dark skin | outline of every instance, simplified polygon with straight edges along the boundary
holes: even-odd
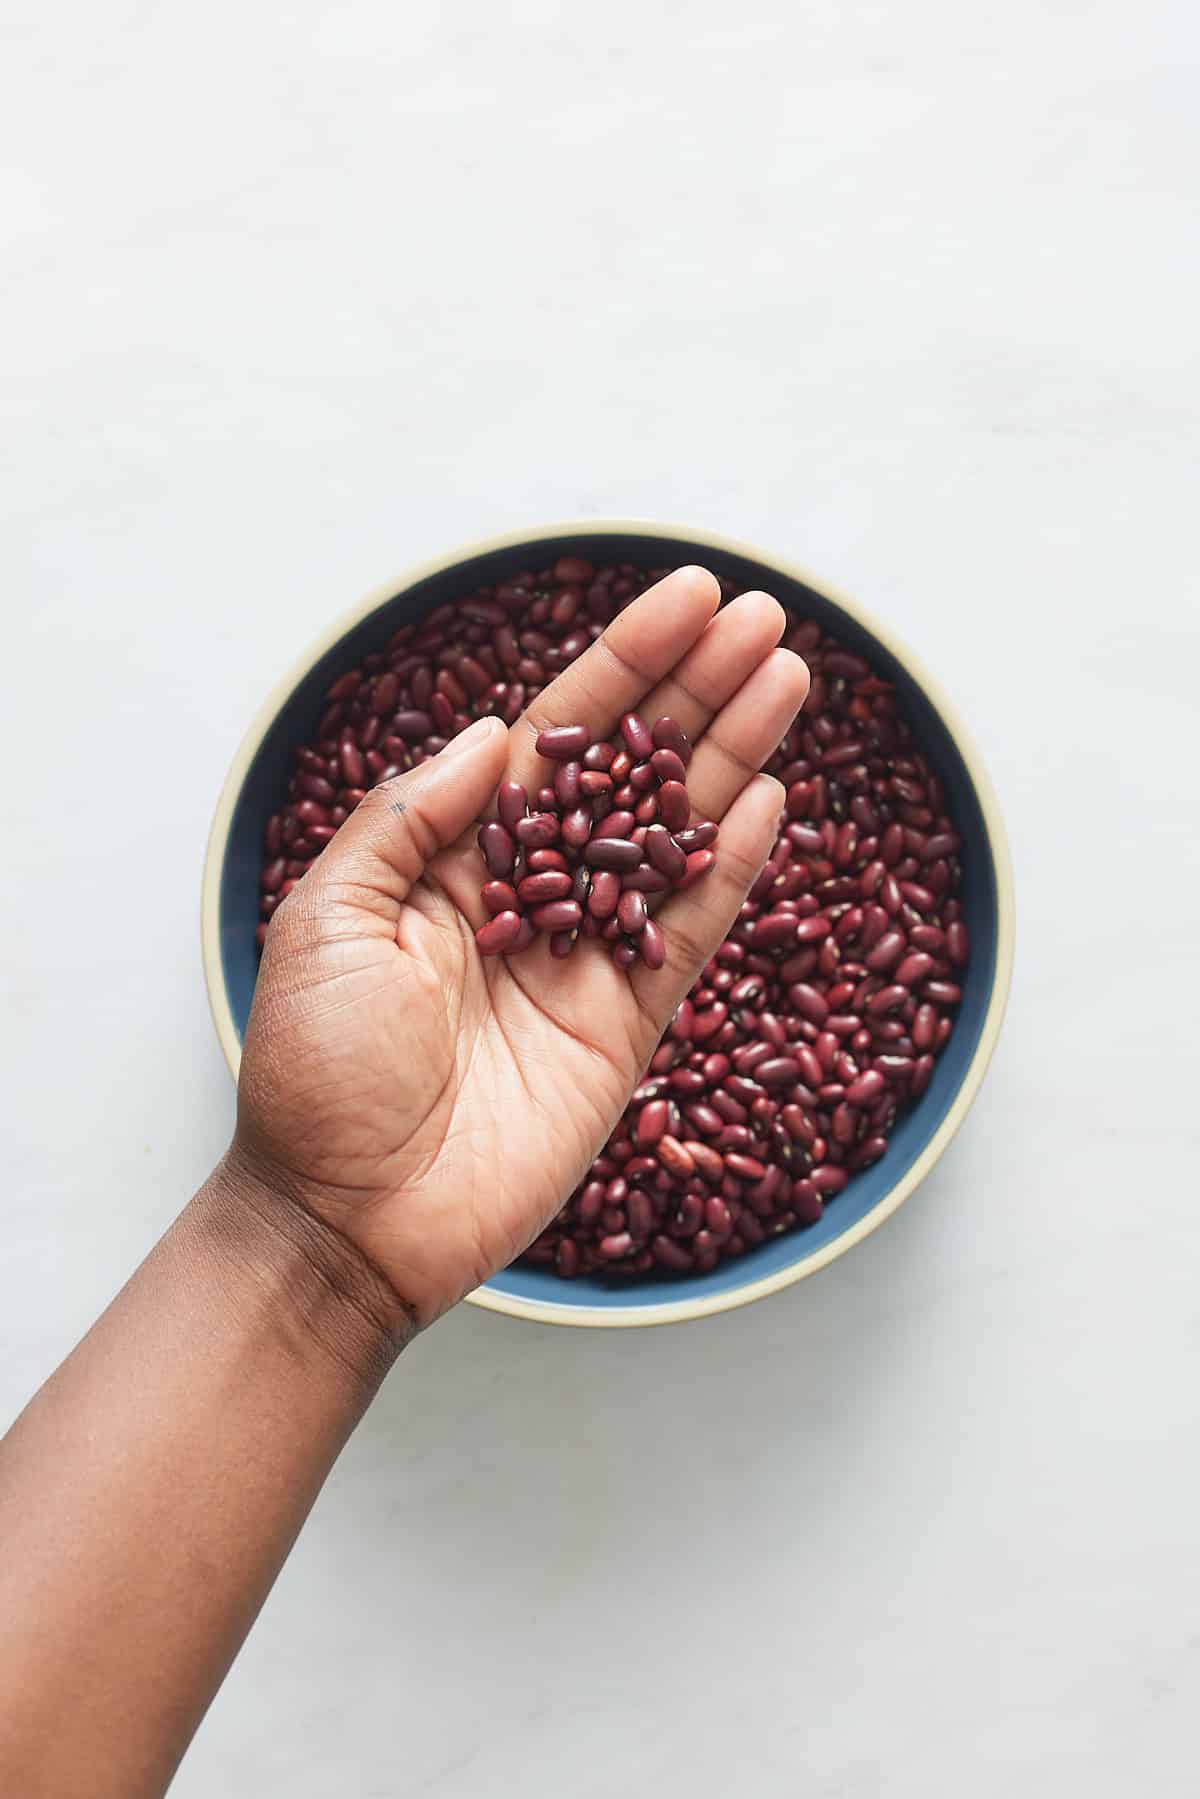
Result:
[[[808,675],[798,658],[777,648],[785,615],[767,595],[745,595],[721,611],[712,576],[682,569],[631,605],[511,730],[486,720],[432,761],[370,793],[273,920],[247,1034],[234,1141],[222,1163],[78,1348],[35,1397],[0,1446],[0,1789],[34,1799],[137,1799],[163,1793],[341,1448],[404,1344],[527,1245],[563,1202],[611,1131],[673,1010],[723,936],[770,850],[783,795],[777,782],[756,774],[806,697]],[[551,960],[544,940],[513,961],[479,958],[472,934],[483,918],[473,826],[505,776],[529,782],[538,768],[533,738],[544,725],[581,722],[605,736],[629,709],[675,716],[697,745],[688,782],[694,809],[722,824],[716,869],[659,913],[669,952],[663,970],[617,971],[602,944],[584,942],[565,964]]]

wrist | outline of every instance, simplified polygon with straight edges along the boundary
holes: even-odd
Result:
[[[369,1399],[416,1330],[415,1320],[387,1281],[352,1242],[314,1212],[275,1169],[264,1167],[236,1141],[183,1215],[200,1248],[220,1261],[223,1288],[236,1303],[240,1298],[254,1308],[265,1308],[272,1328],[294,1356],[308,1364],[323,1364],[349,1378]]]

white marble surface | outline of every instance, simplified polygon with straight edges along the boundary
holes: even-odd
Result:
[[[3,532],[6,826],[0,895],[6,1191],[0,1287],[0,1413],[13,1415],[203,1176],[228,1136],[233,1097],[207,1018],[197,947],[197,887],[208,816],[242,726],[281,668],[332,614],[412,560],[488,531],[556,517],[634,512],[713,525],[794,555],[889,617],[955,693],[993,770],[1012,830],[1021,909],[1010,1020],[982,1099],[934,1178],[883,1232],[815,1280],[742,1314],[656,1333],[557,1334],[462,1308],[410,1352],[348,1450],[177,1782],[183,1799],[668,1795],[1161,1799],[1195,1792],[1197,1748],[1185,1715],[1200,1670],[1197,927],[1197,468],[1197,13],[1181,3],[665,4],[400,7],[367,0],[268,8],[21,3],[4,8]]]

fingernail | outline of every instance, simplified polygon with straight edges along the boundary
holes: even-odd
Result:
[[[497,718],[489,716],[478,719],[456,737],[451,740],[441,752],[438,759],[451,758],[463,752],[479,748],[484,741],[498,729],[504,728]]]

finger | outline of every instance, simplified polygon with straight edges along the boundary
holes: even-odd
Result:
[[[641,708],[647,724],[664,715],[674,718],[693,742],[699,739],[721,707],[731,698],[778,643],[787,625],[787,614],[777,601],[765,593],[754,591],[737,596],[714,617],[688,653],[646,697]]]
[[[803,705],[809,686],[809,671],[800,656],[782,648],[773,650],[720,711],[697,745],[688,772],[688,794],[694,813],[719,821],[749,780],[773,754]]]
[[[508,734],[500,720],[489,716],[475,721],[435,757],[371,790],[340,829],[291,897],[304,896],[304,908],[344,902],[380,919],[392,930],[401,905],[433,855],[452,844],[484,809],[504,771]],[[282,919],[292,901],[278,912]]]
[[[646,1021],[649,1054],[682,998],[697,979],[703,967],[727,935],[750,888],[772,851],[785,798],[783,786],[774,777],[757,773],[733,801],[723,820],[714,869],[693,887],[669,899],[655,915],[665,942],[666,957],[663,968],[653,971],[638,963],[629,973],[641,1014]]]
[[[617,615],[593,645],[542,691],[513,728],[509,777],[529,786],[546,767],[533,746],[538,731],[558,725],[584,723],[596,737],[609,737],[623,714],[638,707],[648,691],[692,648],[718,607],[721,592],[714,576],[700,567],[684,567],[665,577]]]

